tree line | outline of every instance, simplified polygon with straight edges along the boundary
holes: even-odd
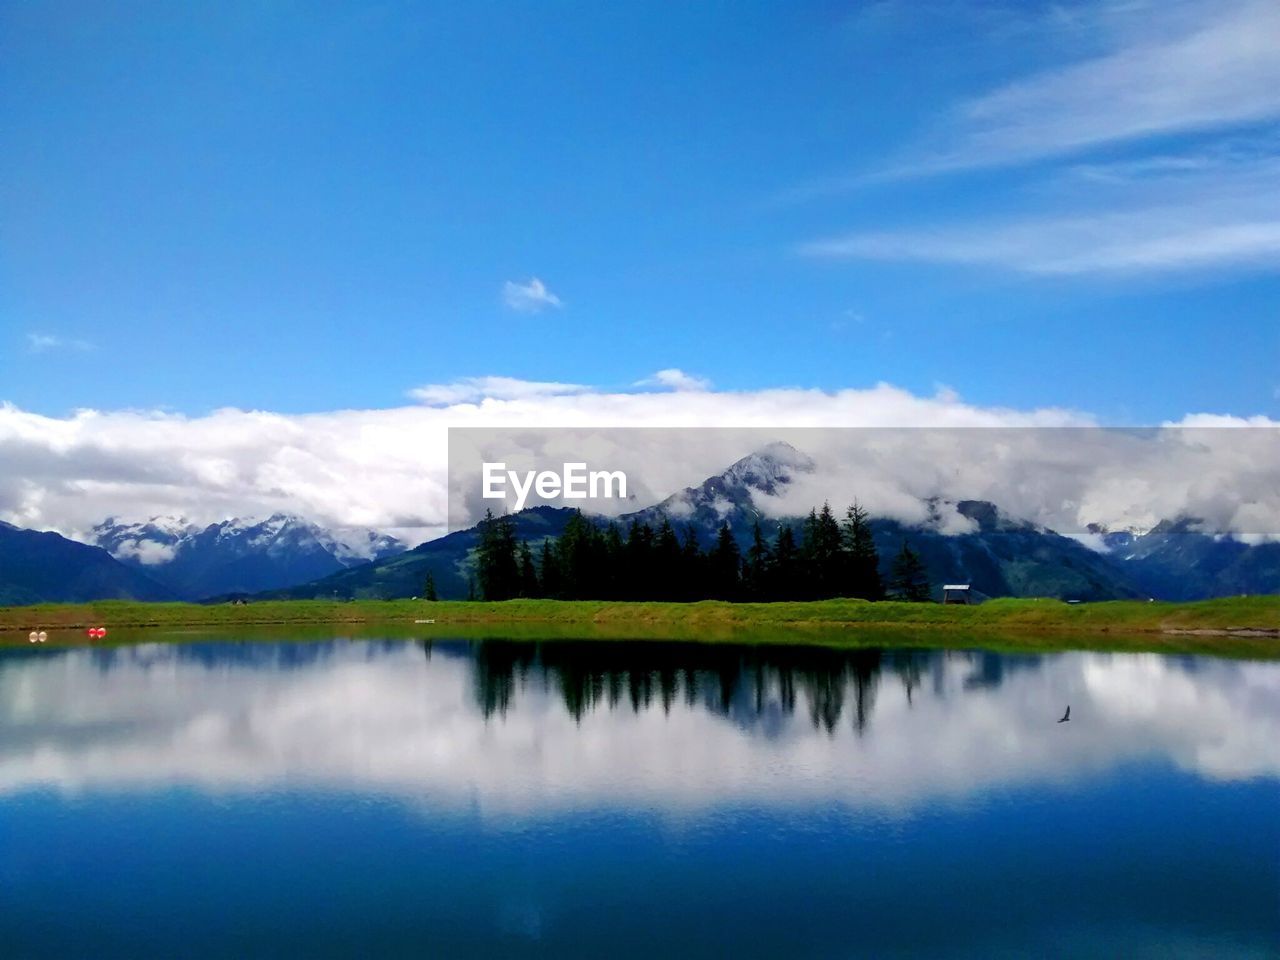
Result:
[[[795,531],[790,523],[781,522],[774,537],[766,538],[757,520],[744,551],[726,521],[720,526],[714,544],[704,550],[690,525],[679,532],[666,517],[657,527],[634,520],[624,531],[617,523],[597,523],[575,511],[559,538],[544,538],[536,548],[518,537],[512,517],[488,513],[479,524],[475,568],[469,599],[547,598],[577,600],[693,601],[707,599],[738,601],[812,600],[845,597],[877,601],[887,597],[918,602],[929,600],[929,584],[922,560],[905,540],[893,561],[887,584],[882,576],[868,513],[855,502],[839,520],[828,505],[810,511]],[[426,599],[435,599],[435,583],[428,577]]]

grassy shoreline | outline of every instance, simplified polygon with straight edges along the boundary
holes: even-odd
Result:
[[[155,627],[212,629],[313,626],[350,633],[352,627],[377,627],[384,632],[470,636],[524,636],[528,638],[687,639],[712,641],[957,646],[997,646],[1013,649],[1147,649],[1174,652],[1280,656],[1280,596],[1229,598],[1191,603],[1116,602],[1073,605],[1051,600],[999,599],[974,607],[847,600],[745,604],[708,601],[693,604],[531,600],[496,603],[411,601],[269,601],[239,606],[115,601],[80,605],[45,605],[0,608],[0,644],[25,643],[30,629],[44,629],[59,644],[82,642],[84,627],[106,625],[114,642],[136,639],[137,631]]]

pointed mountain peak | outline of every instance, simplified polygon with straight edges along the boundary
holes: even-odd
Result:
[[[716,477],[710,478],[708,482],[719,479],[729,487],[743,487],[769,495],[775,495],[778,487],[788,484],[796,473],[811,473],[817,468],[813,459],[785,441],[773,441],[737,461]]]
[[[754,502],[757,495],[775,496],[800,473],[812,473],[817,467],[812,459],[788,443],[774,441],[743,457],[720,473],[706,479],[698,487],[690,487],[671,495],[657,505],[623,516],[623,520],[656,523],[661,518],[691,522],[700,528],[713,529],[723,522],[737,517],[755,517],[760,514]]]

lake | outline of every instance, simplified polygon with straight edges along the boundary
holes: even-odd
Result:
[[[386,640],[264,641],[245,635],[87,649],[0,648],[0,955],[18,957],[438,956],[443,957],[919,957],[1276,956],[1280,943],[1280,663],[1144,654],[1042,654],[643,642]]]

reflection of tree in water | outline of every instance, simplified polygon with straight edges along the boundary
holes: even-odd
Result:
[[[519,690],[531,681],[558,693],[566,708],[576,720],[602,706],[612,710],[628,707],[636,713],[659,708],[666,712],[680,701],[747,724],[767,727],[793,714],[802,699],[814,728],[833,733],[847,713],[853,730],[861,734],[869,723],[882,671],[888,670],[905,688],[909,699],[941,655],[931,650],[886,651],[874,648],[837,649],[816,647],[742,646],[654,642],[561,641],[534,643],[490,638],[473,644],[475,699],[485,717],[505,716]]]
[[[517,684],[517,677],[524,681],[534,660],[535,651],[527,644],[481,642],[476,649],[485,648],[485,656],[477,655],[474,659],[476,699],[483,714],[487,719],[495,713],[504,717],[511,704]]]
[[[1003,682],[1007,674],[1019,670],[1040,667],[1041,657],[1037,655],[1026,655],[1015,657],[1006,656],[988,651],[977,651],[969,654],[972,665],[972,671],[964,680],[964,689],[998,688]]]

